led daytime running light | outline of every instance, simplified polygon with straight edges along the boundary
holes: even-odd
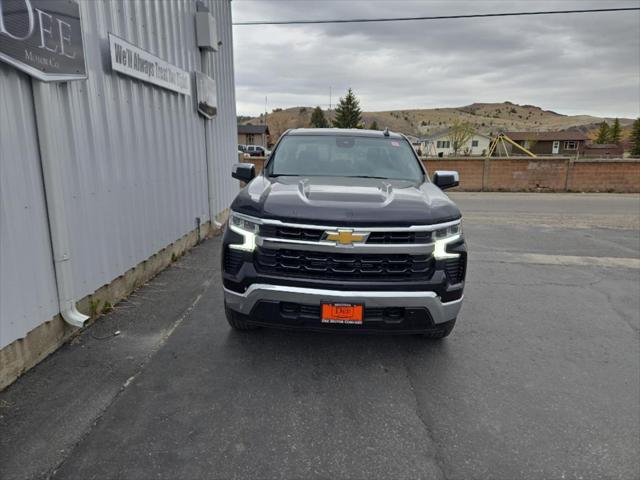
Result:
[[[232,212],[229,219],[229,228],[243,237],[243,243],[239,244],[230,244],[229,248],[242,251],[253,252],[256,247],[256,237],[259,230],[259,223],[248,218],[242,217]]]

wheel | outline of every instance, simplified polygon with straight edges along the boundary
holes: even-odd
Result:
[[[452,320],[436,325],[438,326],[435,329],[429,332],[423,334],[424,338],[435,340],[439,340],[444,338],[448,336],[454,328],[456,322],[456,318]]]
[[[253,325],[249,323],[245,320],[239,317],[237,313],[230,309],[225,305],[225,315],[227,320],[229,324],[234,330],[241,331],[246,331],[255,330],[260,327]]]

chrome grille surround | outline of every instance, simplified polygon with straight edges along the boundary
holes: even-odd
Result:
[[[353,227],[341,225],[320,225],[291,223],[272,219],[263,219],[246,216],[249,220],[259,223],[260,227],[256,240],[256,245],[260,248],[301,250],[333,252],[340,251],[351,253],[393,253],[417,255],[432,255],[434,248],[434,232],[460,223],[460,219],[453,221],[430,225],[418,225],[402,227]],[[365,241],[345,245],[334,241],[325,240],[327,232],[334,232],[347,229],[355,233],[367,233]],[[242,218],[242,214],[234,213]]]

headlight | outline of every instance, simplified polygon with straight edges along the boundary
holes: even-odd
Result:
[[[461,222],[433,231],[434,247],[433,256],[437,259],[443,259],[458,258],[461,254],[446,252],[446,246],[450,243],[455,242],[461,238],[462,230]]]
[[[233,231],[243,236],[244,240],[242,244],[230,244],[229,247],[236,250],[248,251],[251,252],[255,250],[256,242],[256,237],[259,232],[260,224],[260,220],[233,212],[229,216],[229,228]]]

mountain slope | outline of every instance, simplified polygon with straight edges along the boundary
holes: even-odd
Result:
[[[469,122],[481,134],[494,135],[501,131],[544,131],[577,128],[591,136],[604,119],[611,123],[614,119],[583,115],[564,115],[532,105],[520,105],[509,102],[501,103],[476,103],[461,107],[386,111],[378,112],[363,112],[362,117],[365,128],[375,121],[381,129],[387,127],[391,130],[421,137],[430,135],[448,129],[454,122]],[[286,109],[276,109],[267,115],[267,123],[274,140],[288,128],[310,127],[310,120],[313,107],[294,107]],[[620,118],[624,135],[630,130],[633,119]],[[264,115],[243,122],[241,123],[256,124],[264,123]],[[331,120],[334,111],[329,112],[325,111],[325,116]]]

